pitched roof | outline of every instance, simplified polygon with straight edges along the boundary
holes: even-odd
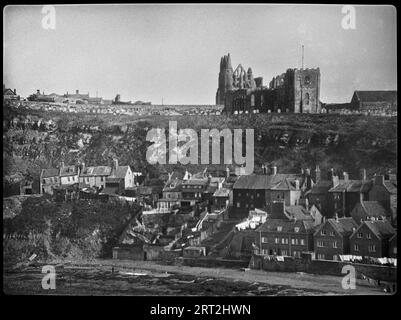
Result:
[[[385,101],[388,102],[392,102],[397,100],[397,91],[393,90],[386,90],[366,91],[362,91],[357,90],[355,93],[361,102],[381,102]]]
[[[347,217],[345,218],[331,219],[327,219],[327,223],[329,223],[337,232],[338,233],[344,236],[351,235],[353,232],[358,226],[358,225],[353,218]]]
[[[332,186],[332,181],[330,180],[320,180],[314,185],[310,191],[310,194],[323,194],[328,192],[328,191]]]
[[[163,189],[163,192],[180,192],[181,190],[182,181],[177,179],[173,179],[175,180],[170,180],[168,181]]]
[[[386,216],[389,214],[387,212],[378,201],[363,201],[362,203],[362,207],[363,207],[367,215],[367,216],[371,217]]]
[[[364,221],[362,225],[361,223],[360,229],[363,225],[365,225],[378,237],[383,239],[387,239],[391,237],[396,233],[394,229],[388,220],[375,220],[373,221]],[[358,232],[358,230],[356,230],[354,234]]]
[[[397,194],[397,180],[385,180],[384,183],[385,188],[389,191],[390,194]]]
[[[130,166],[118,166],[114,173],[114,176],[118,178],[125,178],[127,171],[128,173],[129,167]]]
[[[304,220],[313,220],[313,218],[308,212],[305,207],[304,207],[300,205],[294,205],[292,206],[285,206],[285,212],[289,219]]]
[[[300,228],[300,232],[309,232],[313,230],[313,222],[309,221],[300,221],[302,220],[293,221],[281,219],[267,219],[263,224],[256,229],[257,232],[282,232],[284,233],[295,232],[294,227],[299,227]],[[278,227],[282,227],[281,231],[278,231]]]
[[[329,189],[329,192],[340,192],[347,191],[348,187],[352,185],[353,181],[354,180],[339,180],[339,181],[338,185]]]
[[[61,177],[66,176],[70,176],[77,175],[78,173],[78,168],[76,166],[72,165],[70,166],[65,166],[60,168],[60,175]]]
[[[85,167],[81,173],[81,176],[107,176],[111,174],[112,168],[108,166],[93,166],[89,167]]]
[[[59,169],[54,168],[50,168],[48,169],[42,169],[41,176],[41,178],[45,178],[58,176],[59,174]]]
[[[218,189],[214,192],[213,197],[229,197],[230,190],[226,188],[221,188],[219,189]]]
[[[234,184],[233,189],[258,189],[258,190],[262,189],[267,190],[265,189],[270,189],[276,186],[278,187],[282,187],[286,186],[286,188],[290,188],[287,183],[281,184],[284,180],[289,179],[289,180],[296,179],[301,179],[301,175],[289,174],[263,175],[251,174],[253,175],[246,175],[240,176]]]

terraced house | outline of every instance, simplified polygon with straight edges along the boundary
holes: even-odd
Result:
[[[284,201],[286,206],[289,206],[297,204],[302,194],[302,187],[305,182],[304,177],[300,174],[283,174],[277,173],[277,168],[273,167],[271,174],[256,175],[256,174],[240,176],[233,186],[233,201],[235,214],[245,218],[250,210],[257,208],[269,208],[274,201]]]
[[[351,218],[339,218],[337,217],[328,219],[317,228],[313,236],[314,238],[314,249],[316,258],[320,260],[339,260],[338,255],[350,254],[350,243],[349,238],[358,226],[355,220]]]
[[[390,244],[390,240],[396,233],[396,232],[388,220],[371,220],[369,221],[364,221],[353,233],[350,237],[351,254],[361,256],[365,256],[378,258],[385,257],[390,257],[390,251],[389,253]]]
[[[48,169],[43,169],[41,170],[40,179],[40,194],[53,194],[53,188],[60,185],[59,170],[60,169],[54,168],[50,168]]]
[[[260,227],[256,229],[256,237],[259,241],[258,246],[259,246],[261,255],[271,255],[288,256],[301,257],[301,253],[304,252],[313,251],[313,233],[315,226],[315,221],[312,217],[299,210],[285,210],[284,202],[275,204],[273,211],[277,211],[273,217],[282,217],[267,219]]]
[[[106,187],[106,178],[111,175],[112,168],[108,166],[93,166],[87,167],[83,163],[81,173],[79,179],[80,186],[95,187],[103,189]]]

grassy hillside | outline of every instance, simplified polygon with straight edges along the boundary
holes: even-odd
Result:
[[[3,175],[8,187],[25,176],[30,175],[37,179],[41,168],[57,166],[60,161],[71,164],[82,161],[89,165],[110,165],[113,158],[118,158],[121,165],[130,164],[134,170],[150,172],[152,176],[162,169],[173,170],[201,170],[204,166],[191,165],[187,166],[178,165],[152,166],[146,160],[146,151],[150,143],[146,141],[146,133],[152,128],[158,127],[167,128],[170,120],[178,121],[178,128],[191,128],[196,130],[200,137],[200,130],[215,128],[219,130],[226,128],[254,129],[255,143],[255,171],[260,170],[260,165],[265,162],[277,164],[279,172],[296,172],[305,167],[314,168],[318,163],[323,172],[332,167],[349,172],[351,177],[357,177],[360,168],[366,168],[369,175],[386,171],[392,169],[396,171],[397,119],[376,117],[328,115],[265,114],[233,116],[152,116],[142,117],[82,114],[69,114],[53,112],[5,110],[3,144]],[[43,124],[50,120],[54,121],[54,127],[47,127]]]

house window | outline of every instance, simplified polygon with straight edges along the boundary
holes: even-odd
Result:
[[[326,230],[322,229],[321,231],[321,235],[326,235]]]
[[[268,255],[268,249],[262,249],[262,254],[264,255]]]
[[[261,196],[259,195],[261,194],[257,193],[256,196],[258,198]]]
[[[285,244],[285,238],[282,238],[281,241],[282,244]]]
[[[262,243],[268,243],[268,238],[266,237],[262,237],[261,240]]]
[[[367,235],[367,239],[371,239],[371,234],[369,232]]]
[[[330,233],[330,236],[334,236],[334,232],[332,230]]]
[[[287,254],[287,250],[281,250],[281,255],[283,256],[287,256],[288,252]]]
[[[363,237],[363,233],[358,233],[357,236],[358,238],[362,238]]]
[[[240,202],[237,202],[237,208],[241,207],[240,206]]]
[[[359,245],[357,244],[354,245],[354,250],[357,251],[359,251]]]
[[[317,246],[320,247],[324,247],[324,242],[322,241],[317,241]]]
[[[282,226],[278,226],[277,229],[278,232],[281,232],[282,230]]]
[[[304,239],[300,239],[300,243],[301,245],[305,245],[305,243]]]
[[[295,239],[293,237],[291,240],[291,244],[294,245],[295,245]]]
[[[318,254],[318,259],[320,260],[324,260],[325,259],[325,255],[323,254]]]
[[[275,243],[278,244],[279,242],[279,238],[275,238]]]
[[[337,248],[337,241],[334,241],[333,244],[333,248]]]
[[[368,248],[369,252],[376,252],[376,248],[375,245],[369,245]]]
[[[238,196],[241,196],[241,193],[239,191]]]

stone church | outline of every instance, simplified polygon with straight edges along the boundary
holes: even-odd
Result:
[[[268,87],[263,85],[263,77],[258,77],[254,78],[251,67],[246,71],[240,63],[234,72],[232,67],[230,54],[221,58],[217,93],[216,94],[216,104],[220,105],[224,105],[224,111],[231,114],[254,113],[280,112],[303,113],[320,113],[321,109],[320,100],[320,68],[310,69],[289,69],[284,73],[273,78],[270,82]]]

